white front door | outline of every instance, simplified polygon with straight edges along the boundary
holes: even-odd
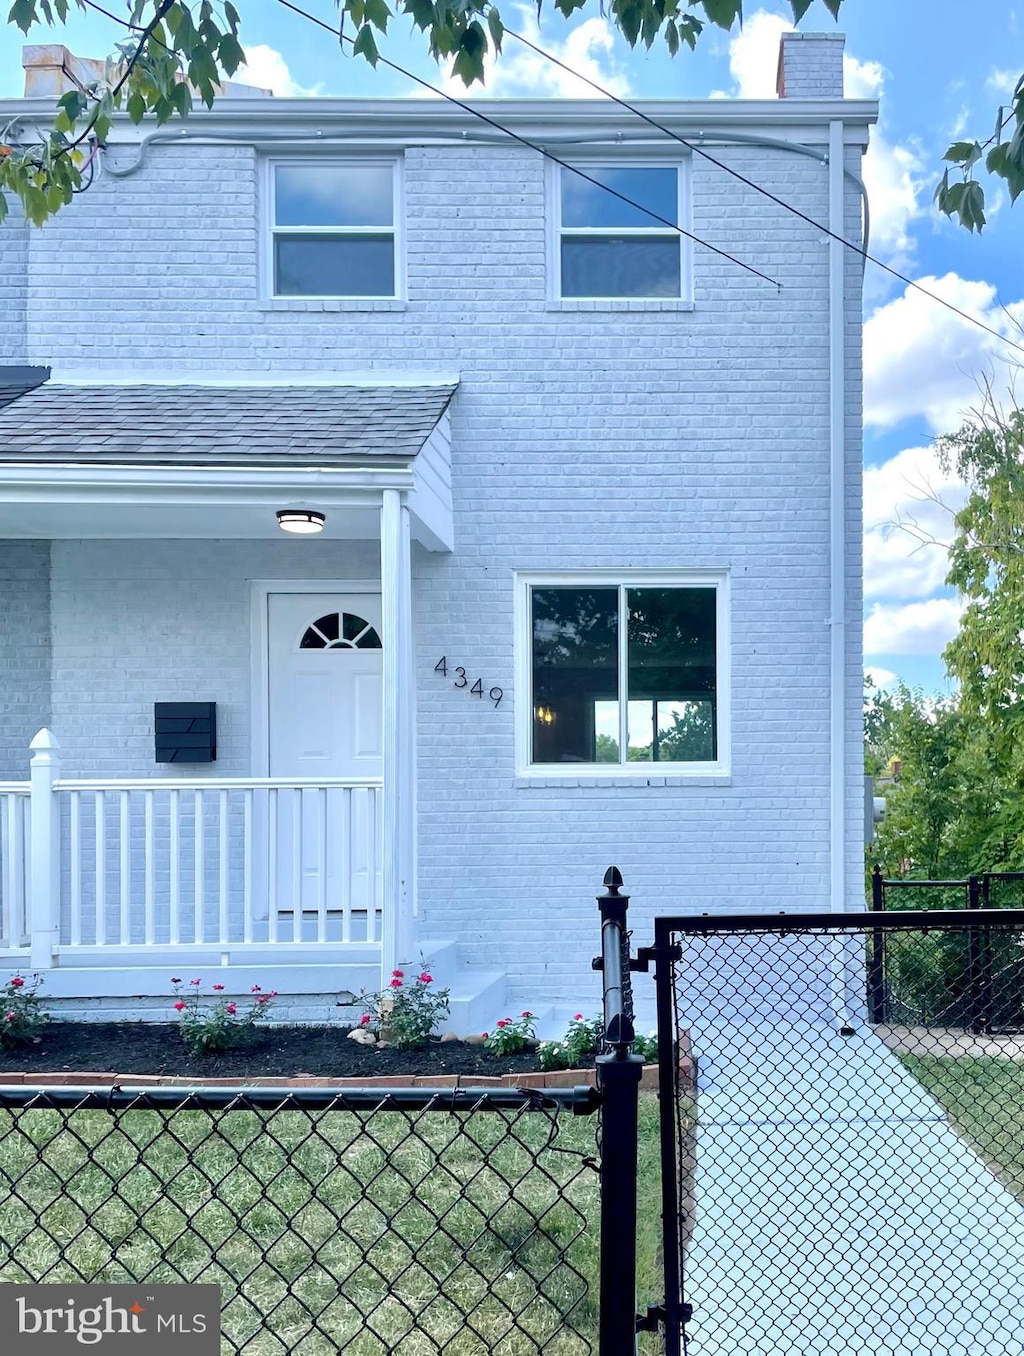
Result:
[[[383,775],[382,607],[379,594],[269,594],[268,599],[268,718],[269,773],[273,779],[316,779],[379,778]],[[378,940],[381,873],[380,834],[381,793],[376,789],[329,787],[277,792],[272,827],[276,843],[275,895],[280,940]]]

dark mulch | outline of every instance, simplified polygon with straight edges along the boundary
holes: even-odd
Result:
[[[52,1022],[44,1029],[39,1042],[0,1053],[0,1071],[61,1072],[65,1070],[138,1074],[252,1078],[306,1074],[325,1077],[357,1077],[371,1075],[426,1075],[456,1073],[487,1076],[536,1070],[536,1056],[531,1050],[507,1056],[491,1055],[481,1047],[460,1042],[434,1042],[418,1052],[362,1046],[348,1039],[344,1028],[286,1027],[255,1029],[244,1032],[236,1049],[194,1058],[185,1052],[176,1024]]]

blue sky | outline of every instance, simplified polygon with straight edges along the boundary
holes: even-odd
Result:
[[[1004,306],[1024,324],[1024,200],[1012,211],[1004,195],[990,190],[990,223],[980,239],[936,216],[930,201],[941,154],[952,138],[990,135],[998,104],[1007,100],[1024,65],[1024,0],[986,0],[965,20],[963,0],[844,0],[840,27],[846,34],[847,94],[881,98],[881,118],[865,168],[872,209],[872,252],[1001,332],[1012,333]],[[950,509],[958,506],[963,488],[943,473],[930,442],[935,434],[958,427],[962,412],[978,401],[978,375],[988,373],[998,390],[1007,390],[1009,349],[876,269],[868,269],[865,299],[865,663],[879,675],[895,675],[931,691],[945,686],[940,650],[956,629],[957,601],[943,584],[946,557],[940,546],[923,544],[895,523],[916,524],[918,538],[948,540]],[[539,29],[533,5],[501,4],[505,21],[616,93],[638,97],[773,96],[778,38],[789,8],[779,0],[747,0],[744,29],[734,36],[709,31],[696,53],[632,52],[590,3],[569,22],[547,6]],[[273,0],[234,0],[242,15],[249,81],[288,94],[401,96],[418,92],[406,79],[343,54],[329,36]],[[488,76],[487,93],[502,96],[590,96],[593,92],[511,40]],[[62,41],[80,56],[105,56],[123,36],[111,20],[90,12],[58,30],[35,29],[28,41]],[[385,55],[437,84],[448,78],[429,61],[423,37],[399,20],[381,47]],[[0,28],[0,96],[22,93],[19,33]],[[803,21],[804,30],[835,27],[820,2]],[[305,0],[303,7],[330,21],[338,14],[332,0]],[[122,0],[109,0],[103,7],[124,14]]]

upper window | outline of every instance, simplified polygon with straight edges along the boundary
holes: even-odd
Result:
[[[382,649],[378,633],[369,622],[354,614],[336,612],[319,618],[306,629],[299,644],[301,649]]]
[[[673,583],[657,580],[629,582],[527,583],[525,598],[529,630],[530,729],[528,733],[529,765],[597,764],[603,769],[652,765],[689,765],[696,770],[723,767],[722,673],[724,584],[721,579]]]
[[[559,168],[557,202],[559,295],[564,298],[633,299],[682,298],[684,277],[684,237],[674,227],[681,223],[681,165],[580,164],[578,169]]]
[[[281,297],[396,297],[396,162],[309,159],[271,162],[269,199],[271,244],[272,294]]]

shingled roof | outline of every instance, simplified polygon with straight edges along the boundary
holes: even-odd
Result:
[[[413,457],[418,453],[447,408],[456,385],[360,386],[318,384],[225,386],[136,384],[82,385],[50,382],[20,394],[0,410],[0,462],[144,464],[174,463],[259,464],[318,464]]]

